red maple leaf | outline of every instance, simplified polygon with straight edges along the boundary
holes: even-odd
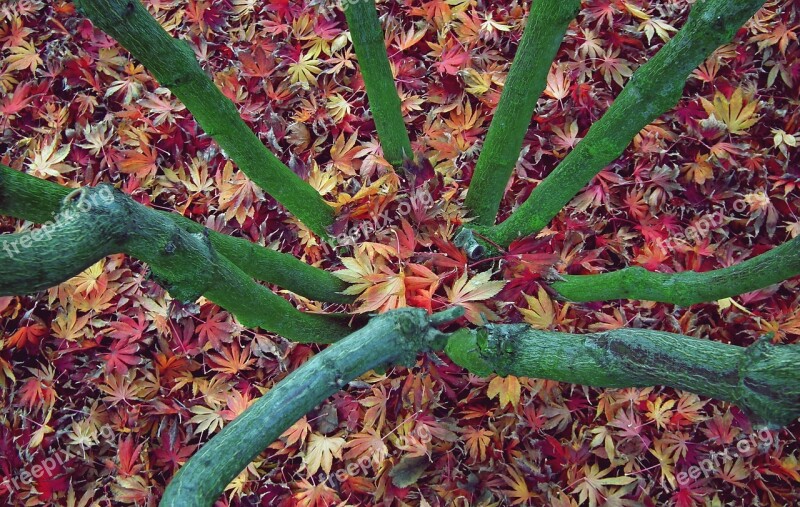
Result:
[[[442,51],[440,60],[434,63],[434,66],[438,72],[451,75],[456,75],[463,65],[470,61],[470,57],[469,53],[465,52],[458,46],[454,46]]]
[[[109,353],[103,354],[100,357],[106,362],[105,367],[106,373],[112,373],[117,372],[124,374],[128,371],[128,367],[140,364],[141,360],[136,354],[139,350],[139,345],[128,340],[124,339],[120,339],[113,342],[109,349]]]

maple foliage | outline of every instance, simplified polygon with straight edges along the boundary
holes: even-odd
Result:
[[[744,345],[771,331],[776,342],[800,343],[798,280],[718,302],[682,308],[633,300],[576,305],[560,301],[546,285],[553,273],[596,273],[633,265],[669,272],[725,267],[800,234],[799,155],[800,115],[800,11],[792,1],[773,0],[693,73],[676,108],[639,133],[626,154],[608,167],[536,238],[521,238],[499,257],[473,262],[451,242],[455,228],[465,222],[464,195],[524,24],[527,7],[517,2],[450,0],[380,2],[392,68],[415,152],[430,165],[429,174],[412,182],[392,170],[380,148],[343,15],[323,16],[316,1],[144,1],[151,13],[172,33],[188,41],[205,68],[265,144],[337,209],[336,234],[362,231],[355,244],[332,251],[235,168],[174,96],[116,44],[77,13],[69,1],[31,1],[0,4],[0,162],[69,186],[110,182],[143,204],[179,212],[215,231],[247,238],[325,268],[350,284],[351,313],[375,313],[409,305],[434,311],[456,304],[468,310],[462,323],[526,322],[540,329],[570,331],[646,327]],[[220,505],[649,505],[796,504],[800,499],[800,449],[796,424],[755,441],[757,452],[725,461],[698,478],[682,482],[681,473],[757,432],[738,409],[669,388],[602,390],[519,377],[477,379],[441,358],[425,357],[415,367],[368,373],[290,429],[235,480]],[[0,489],[0,503],[11,505],[154,505],[173,474],[204,442],[318,349],[242,327],[231,315],[203,299],[189,304],[171,299],[136,261],[117,254],[43,294],[0,299],[0,475],[7,481],[52,457],[64,458],[31,482]],[[503,219],[585,134],[629,78],[686,20],[688,1],[587,0],[559,50],[500,210]],[[666,249],[662,241],[721,209],[726,219],[703,237]],[[344,308],[285,295],[304,310],[335,312]],[[0,217],[0,233],[27,230],[31,224]],[[415,471],[414,486],[400,486],[395,469]],[[355,462],[360,466],[340,480],[335,473]]]

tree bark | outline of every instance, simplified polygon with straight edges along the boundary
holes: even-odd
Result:
[[[545,227],[593,177],[622,153],[637,133],[660,115],[673,107],[680,99],[688,75],[718,47],[732,40],[737,31],[763,4],[765,0],[743,0],[732,2],[725,0],[698,0],[693,6],[686,24],[662,49],[635,72],[620,94],[602,117],[592,125],[586,135],[558,165],[533,191],[526,201],[503,222],[493,227],[474,227],[475,231],[493,243],[505,247],[518,238],[535,234]]]
[[[342,4],[368,97],[369,105],[385,158],[394,167],[399,170],[406,160],[412,160],[414,156],[401,109],[401,103],[395,83],[387,53],[384,37],[374,0],[361,0],[353,2],[347,1]]]
[[[755,420],[774,427],[788,425],[800,415],[800,345],[774,345],[767,339],[762,339],[746,348],[671,333],[641,329],[623,329],[580,335],[536,330],[525,324],[490,325],[478,330],[462,329],[452,334],[445,350],[453,361],[480,376],[486,376],[494,372],[498,374],[541,378],[599,387],[636,387],[664,385],[734,403]]]
[[[438,331],[436,327],[460,316],[464,311],[459,307],[455,307],[429,317],[424,310],[407,308],[392,311],[372,318],[368,325],[322,351],[289,375],[204,445],[178,472],[168,486],[160,503],[160,507],[195,507],[212,506],[227,485],[260,453],[287,429],[321,402],[346,386],[346,384],[373,369],[398,364],[412,366],[420,352],[439,350],[445,345],[447,335]]]
[[[800,274],[800,237],[791,240],[767,252],[729,267],[706,272],[655,273],[638,266],[607,273],[592,275],[562,275],[560,280],[552,283],[552,287],[567,300],[578,302],[599,301],[615,299],[636,299],[672,303],[683,307],[698,303],[714,301],[764,288]]]
[[[207,231],[212,245],[217,252],[227,258],[247,274],[255,279],[268,282],[312,300],[335,303],[353,303],[354,297],[341,294],[349,285],[327,271],[309,265],[291,255],[266,248],[245,239],[233,237],[213,231],[177,213],[159,212],[185,230],[194,233]],[[60,208],[62,200],[72,189],[19,172],[0,163],[0,214],[41,224],[52,220]]]
[[[15,295],[46,289],[64,281],[81,272],[105,256],[116,253],[126,253],[149,264],[153,278],[178,299],[193,301],[202,295],[234,314],[246,327],[259,327],[298,342],[331,343],[351,332],[344,320],[337,317],[300,312],[287,301],[254,281],[225,257],[217,254],[205,233],[190,233],[180,227],[166,215],[139,204],[109,185],[104,184],[97,187],[84,187],[69,193],[54,220],[39,229],[23,233],[0,235],[0,295]]]
[[[75,0],[76,7],[99,28],[114,38],[149,70],[163,86],[167,87],[180,99],[206,133],[214,138],[224,151],[250,179],[262,188],[320,237],[328,239],[327,227],[333,225],[334,211],[313,187],[299,177],[268,150],[241,118],[235,105],[219,89],[200,66],[193,51],[185,41],[172,38],[150,14],[139,0]]]
[[[566,30],[580,8],[580,0],[537,0],[532,3],[521,41],[515,55],[470,183],[465,205],[476,218],[475,225],[489,225],[493,224],[511,174],[519,157],[525,135],[527,131],[538,99],[545,87],[549,70],[563,39]]]

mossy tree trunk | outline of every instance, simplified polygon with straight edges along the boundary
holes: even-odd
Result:
[[[401,104],[385,45],[383,33],[374,0],[360,0],[355,2],[345,2],[343,6],[349,29],[368,97],[369,105],[384,155],[387,161],[398,170],[402,168],[405,161],[412,161],[414,157],[407,129],[402,115]]]
[[[729,267],[705,272],[655,273],[638,266],[596,275],[563,275],[551,285],[565,299],[577,302],[599,301],[615,299],[635,299],[671,303],[682,306],[719,300],[764,288],[800,274],[800,236],[767,252]]]
[[[299,342],[331,343],[351,332],[343,318],[300,312],[287,301],[254,281],[226,257],[218,255],[205,232],[189,233],[168,216],[139,204],[106,184],[96,187],[83,187],[67,194],[54,220],[41,228],[22,233],[0,235],[0,295],[17,295],[42,290],[58,284],[81,272],[105,256],[116,253],[125,253],[148,263],[153,277],[177,299],[192,301],[204,296],[234,314],[244,326],[260,327]]]
[[[410,308],[397,310],[374,317],[365,327],[319,353],[279,383],[203,446],[178,472],[167,489],[160,505],[164,507],[190,507],[211,506],[222,493],[226,485],[232,480],[260,453],[287,429],[321,402],[341,389],[349,382],[373,369],[401,364],[412,366],[420,352],[443,349],[447,337],[436,328],[464,313],[459,306],[446,311],[430,316],[423,310]]]
[[[763,4],[765,0],[698,0],[693,6],[687,21],[680,31],[651,58],[636,70],[622,91],[602,117],[592,125],[586,135],[544,180],[536,186],[530,196],[503,222],[493,227],[474,227],[475,231],[488,240],[490,245],[508,246],[513,240],[540,232],[595,175],[622,154],[635,135],[656,118],[677,104],[683,92],[685,82],[689,74],[717,48],[731,40],[739,29]]]
[[[493,225],[507,185],[518,158],[537,102],[546,85],[546,81],[551,65],[560,46],[569,23],[574,19],[580,7],[580,0],[538,0],[533,2],[522,37],[507,78],[470,183],[465,205],[476,219],[473,223],[480,225]]]
[[[446,352],[456,363],[483,377],[492,373],[548,379],[591,386],[620,388],[664,385],[734,403],[756,420],[775,427],[789,424],[800,415],[800,345],[773,345],[766,337],[746,348],[671,333],[641,329],[622,329],[581,335],[537,330],[525,324],[490,325],[478,330],[460,329],[449,338]]]
[[[237,238],[206,229],[204,226],[176,213],[159,212],[188,232],[208,234],[209,240],[218,254],[224,256],[248,275],[258,280],[268,282],[312,300],[335,303],[351,303],[354,297],[341,294],[349,285],[326,271],[310,266],[291,255],[266,248],[245,239]],[[34,177],[0,164],[0,214],[43,224],[52,220],[60,208],[63,199],[72,189]]]
[[[215,139],[222,149],[254,183],[260,186],[319,236],[328,238],[327,228],[333,224],[334,211],[311,185],[304,181],[269,151],[242,119],[235,105],[220,90],[201,67],[193,51],[185,41],[172,38],[138,0],[75,0],[76,7],[99,28],[114,38],[149,70],[163,86],[168,88],[183,103],[206,133]]]

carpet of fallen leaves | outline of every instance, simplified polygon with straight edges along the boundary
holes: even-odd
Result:
[[[341,230],[364,226],[355,246],[330,251],[233,167],[180,103],[109,37],[97,30],[66,1],[19,0],[0,4],[0,160],[30,174],[71,186],[110,181],[145,205],[181,212],[211,228],[293,254],[350,280],[359,299],[350,311],[374,312],[407,305],[435,310],[454,303],[468,307],[470,321],[528,322],[536,327],[575,332],[644,326],[746,346],[768,332],[781,343],[800,342],[799,279],[734,298],[688,308],[632,301],[585,304],[560,303],[543,279],[548,272],[596,273],[636,264],[659,271],[706,270],[727,266],[800,234],[799,150],[800,11],[793,1],[773,1],[691,75],[679,106],[642,131],[624,156],[604,170],[541,235],[520,240],[499,257],[473,263],[450,242],[464,215],[461,202],[521,33],[528,3],[466,0],[394,1],[380,3],[391,59],[415,149],[434,170],[412,184],[391,170],[381,153],[343,17],[320,16],[320,2],[277,0],[147,0],[148,8],[168,30],[190,41],[203,65],[266,144],[338,207]],[[528,378],[476,378],[443,359],[423,358],[416,367],[366,375],[293,426],[230,485],[218,505],[610,505],[795,505],[800,497],[798,424],[759,437],[737,407],[666,388],[601,390]],[[0,503],[8,505],[154,505],[176,469],[219,429],[319,349],[241,327],[230,315],[209,302],[179,303],[149,279],[142,263],[119,255],[104,259],[77,277],[42,294],[0,298],[0,469]],[[586,0],[553,65],[500,215],[506,216],[584,135],[639,65],[655,53],[685,22],[689,1]],[[747,436],[758,451],[720,460],[700,476],[678,482],[679,473],[735,445]],[[684,243],[663,242],[719,210],[726,217],[709,232]],[[301,309],[342,310],[286,294]],[[29,229],[33,224],[1,218],[2,233]]]

